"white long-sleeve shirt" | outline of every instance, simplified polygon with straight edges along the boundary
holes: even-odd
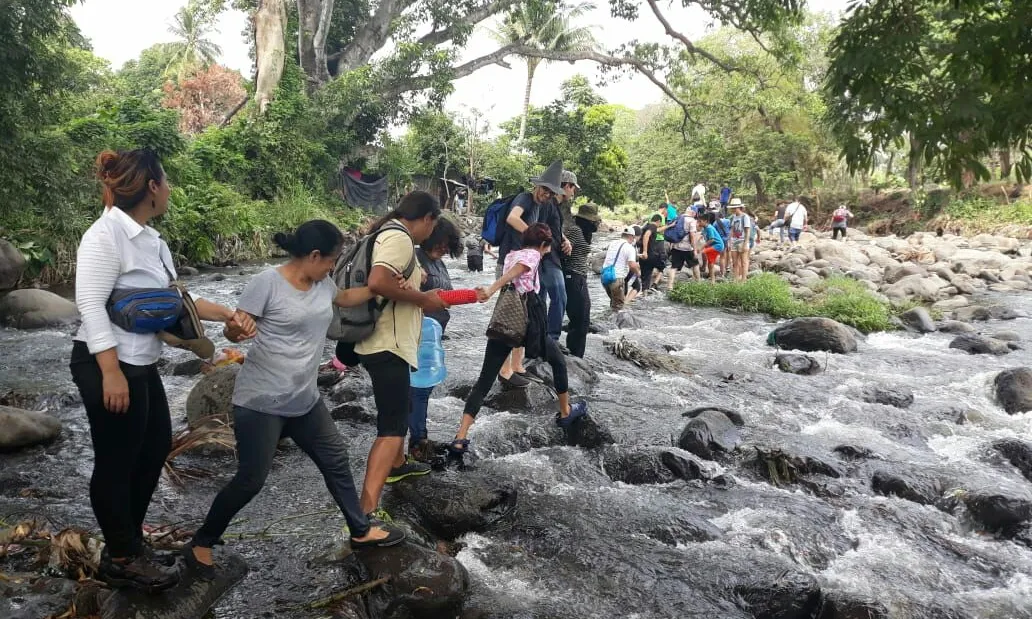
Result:
[[[170,285],[170,274],[175,277],[172,257],[169,249],[156,230],[149,226],[142,226],[119,208],[109,208],[84,234],[77,252],[76,301],[82,320],[81,327],[74,339],[86,343],[91,353],[96,354],[117,346],[118,359],[127,364],[143,366],[156,363],[160,356],[162,344],[156,334],[137,334],[126,331],[112,324],[107,314],[107,304],[113,289],[166,287]]]

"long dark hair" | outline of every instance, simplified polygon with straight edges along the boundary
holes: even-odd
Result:
[[[439,218],[441,211],[438,201],[434,196],[426,192],[417,190],[410,192],[401,198],[396,208],[379,219],[369,228],[368,233],[372,233],[378,230],[389,221],[395,219],[404,219],[410,221],[418,220],[430,214],[434,220]]]
[[[430,235],[420,243],[420,246],[426,254],[439,247],[444,247],[446,252],[453,258],[457,258],[461,256],[463,249],[461,238],[461,234],[456,226],[448,216],[443,216],[438,218]]]
[[[98,155],[95,162],[95,174],[103,185],[103,198],[105,206],[116,206],[127,212],[131,211],[143,201],[149,190],[149,184],[152,180],[161,185],[164,179],[164,172],[159,158],[155,152],[149,149],[139,149],[130,151],[117,151],[105,150]]]
[[[273,238],[275,244],[295,258],[304,258],[316,250],[323,256],[331,256],[337,253],[343,245],[344,237],[340,230],[332,223],[324,220],[311,220],[302,224],[292,233],[277,232]]]

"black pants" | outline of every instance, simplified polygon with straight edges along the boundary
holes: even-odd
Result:
[[[345,517],[352,537],[364,537],[368,532],[370,523],[360,507],[357,490],[351,473],[346,445],[321,398],[311,412],[294,418],[263,413],[237,406],[233,410],[234,432],[237,443],[238,469],[231,481],[219,492],[209,510],[203,525],[196,533],[194,540],[198,546],[210,547],[217,543],[232,520],[261,490],[270,471],[278,441],[288,435],[313,461],[323,475],[327,488]]]
[[[658,256],[654,256],[640,261],[642,273],[640,278],[642,282],[643,290],[647,291],[652,285],[652,277],[655,270],[662,271],[665,267],[665,261]]]
[[[468,396],[463,413],[476,417],[487,394],[493,385],[500,369],[513,349],[498,340],[488,339],[483,365],[477,382]],[[565,360],[555,341],[550,338],[545,338],[546,359],[552,368],[555,390],[560,394],[568,392],[568,378]]]
[[[567,296],[566,314],[569,318],[569,326],[566,341],[566,345],[572,355],[583,358],[585,352],[586,342],[589,326],[591,305],[586,276],[568,272],[565,277]]]
[[[105,408],[103,396],[103,376],[94,356],[90,354],[85,343],[76,341],[73,346],[70,367],[73,379],[81,394],[88,418],[94,453],[94,463],[90,486],[91,505],[112,557],[130,557],[140,552],[143,538],[142,527],[152,497],[171,446],[171,426],[168,402],[156,365],[138,366],[119,363],[128,383],[130,404],[126,414],[113,414]]]
[[[833,227],[833,240],[837,239],[840,233],[844,239],[847,235],[847,229],[843,227]]]

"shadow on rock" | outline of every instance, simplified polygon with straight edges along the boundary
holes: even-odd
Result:
[[[511,516],[517,507],[517,492],[512,483],[474,467],[467,467],[461,470],[452,469],[435,471],[430,475],[392,485],[387,497],[388,509],[393,513],[404,514],[436,538],[452,540],[467,533],[484,531]]]

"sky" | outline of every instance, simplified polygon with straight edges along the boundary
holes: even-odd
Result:
[[[91,40],[96,55],[109,60],[115,70],[155,43],[173,41],[174,37],[168,31],[173,16],[186,0],[146,0],[147,15],[141,16],[142,0],[86,0],[70,9],[82,33]],[[455,82],[455,91],[445,103],[446,109],[466,114],[477,109],[492,126],[516,116],[521,112],[526,75],[525,67],[518,57],[510,57],[511,70],[494,64]],[[596,0],[598,7],[584,20],[584,24],[595,26],[595,36],[605,49],[633,41],[670,43],[662,28],[643,2],[641,16],[633,22],[610,17],[606,0]],[[221,63],[250,77],[253,71],[247,44],[242,34],[247,25],[247,18],[243,12],[227,10],[220,17],[217,34],[212,39],[222,50]],[[544,106],[554,100],[563,81],[580,72],[597,85],[602,76],[595,62],[553,63],[544,65],[536,72],[531,99],[532,106]],[[629,73],[598,87],[599,92],[611,103],[639,109],[663,99],[662,93],[645,76]],[[681,32],[693,40],[704,35],[715,27],[705,12],[695,7],[684,8],[677,2],[663,7],[668,20]],[[477,30],[464,51],[462,62],[493,52],[498,46],[488,30],[495,22],[487,19]],[[850,0],[809,0],[810,10],[840,15]]]

